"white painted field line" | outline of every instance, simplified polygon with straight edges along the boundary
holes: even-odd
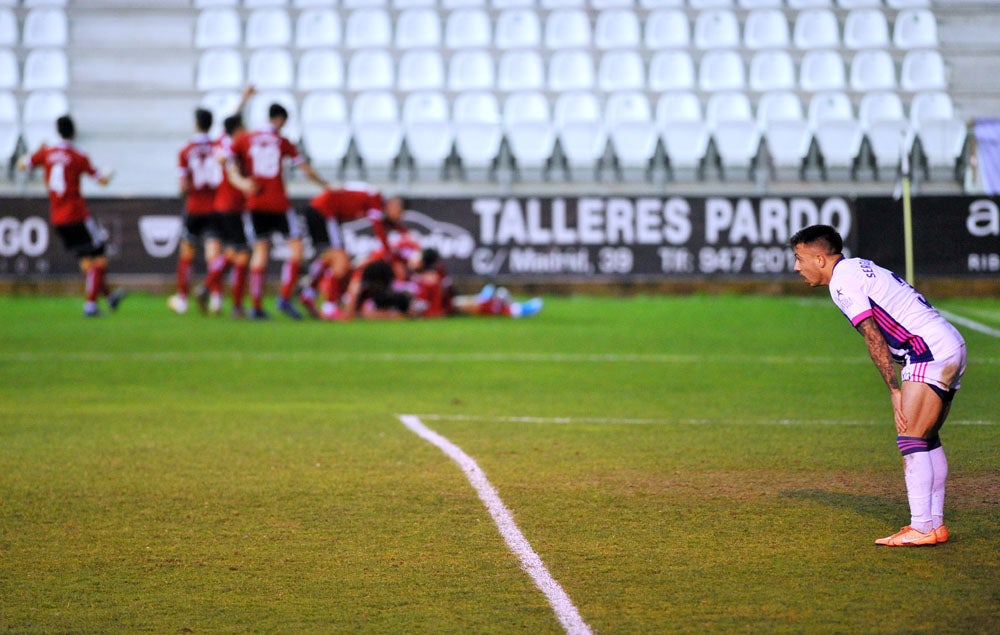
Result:
[[[513,517],[484,473],[475,461],[455,444],[423,424],[417,415],[397,415],[403,424],[416,434],[436,446],[459,465],[485,505],[506,543],[519,559],[523,568],[546,597],[566,632],[572,635],[591,634],[589,626],[585,623],[570,598],[550,573],[514,521]]]
[[[1000,338],[1000,330],[998,330],[976,321],[950,312],[945,310],[939,309],[939,313],[950,321],[993,337]]]
[[[767,425],[790,426],[821,425],[841,425],[862,426],[885,425],[885,420],[787,419],[748,418],[743,419],[671,418],[621,418],[599,417],[558,417],[510,416],[423,414],[411,415],[424,420],[451,421],[481,421],[503,423],[530,423],[560,425],[574,424],[579,425],[691,425]],[[948,420],[948,426],[959,425],[990,426],[1000,424],[1000,421],[986,420],[959,420]]]

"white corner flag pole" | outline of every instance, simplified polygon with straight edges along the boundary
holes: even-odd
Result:
[[[914,265],[912,223],[912,212],[910,186],[910,164],[905,142],[905,131],[904,133],[903,150],[901,154],[902,194],[904,225],[905,276],[908,283],[912,286],[914,285]]]

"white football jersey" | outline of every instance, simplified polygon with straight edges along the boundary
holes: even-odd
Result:
[[[926,299],[898,275],[865,259],[852,258],[839,260],[834,267],[829,286],[831,297],[852,325],[856,326],[867,317],[874,317],[895,360],[909,364],[931,361],[954,352],[965,344],[962,336]]]

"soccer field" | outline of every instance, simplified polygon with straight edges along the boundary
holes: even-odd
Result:
[[[872,545],[910,520],[888,395],[862,343],[823,290],[807,297],[710,296],[610,298],[548,297],[542,315],[526,320],[475,318],[397,322],[244,322],[170,314],[160,296],[130,296],[117,314],[85,321],[77,298],[0,297],[0,630],[11,632],[506,633],[510,632],[679,633],[995,633],[1000,615],[1000,337],[1000,299],[943,299],[935,305],[963,318],[970,365],[942,436],[951,468],[945,516],[953,538],[933,548],[895,549]],[[482,486],[495,494],[503,508],[489,507]]]

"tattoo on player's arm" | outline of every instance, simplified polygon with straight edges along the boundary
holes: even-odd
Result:
[[[863,336],[871,358],[887,386],[891,389],[899,389],[899,385],[894,364],[883,336],[873,318],[869,317],[858,324],[857,329]]]

